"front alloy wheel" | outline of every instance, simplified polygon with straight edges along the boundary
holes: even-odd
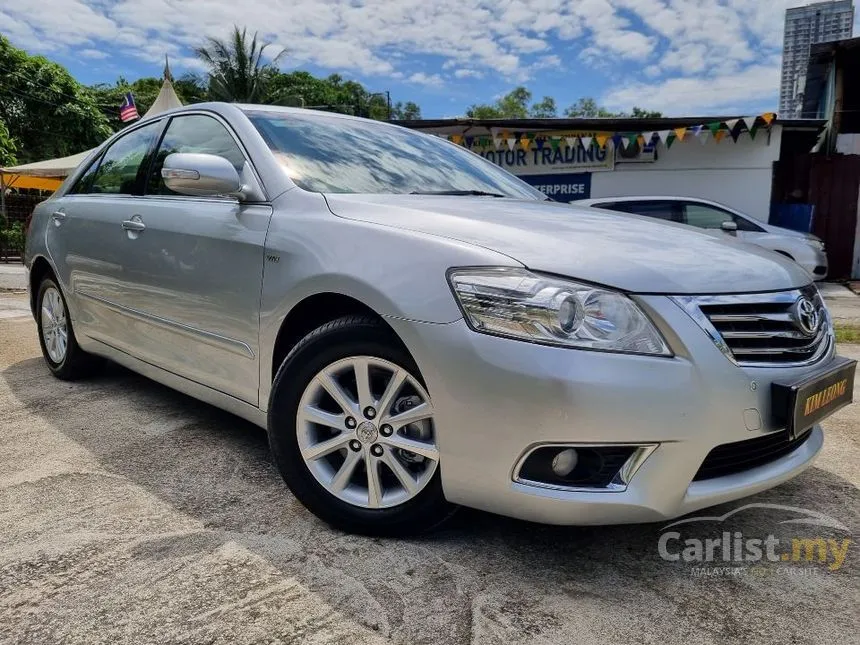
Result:
[[[435,473],[439,459],[433,433],[433,410],[428,393],[407,371],[390,362],[371,356],[353,356],[336,361],[317,373],[305,389],[298,409],[296,425],[299,449],[307,467],[317,481],[332,495],[349,504],[372,509],[394,507],[411,499],[422,491]]]
[[[347,316],[322,325],[299,341],[282,363],[275,378],[269,404],[269,440],[276,465],[292,492],[310,511],[332,526],[353,532],[376,535],[402,535],[419,533],[436,527],[456,509],[445,500],[442,490],[433,403],[413,359],[389,328],[377,319],[365,316]]]

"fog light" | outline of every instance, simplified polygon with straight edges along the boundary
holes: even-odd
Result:
[[[576,468],[578,461],[578,455],[576,450],[572,448],[568,448],[560,451],[553,457],[551,464],[552,471],[557,476],[562,478],[566,477]]]

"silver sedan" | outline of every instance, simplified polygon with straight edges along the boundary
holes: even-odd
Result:
[[[267,428],[274,460],[294,495],[323,520],[350,531],[398,535],[434,528],[460,504],[540,522],[579,524],[662,520],[776,486],[809,466],[823,444],[819,420],[850,400],[853,364],[837,357],[828,313],[805,270],[768,252],[751,252],[689,228],[620,216],[548,202],[543,195],[482,158],[444,140],[383,123],[302,110],[244,105],[200,104],[146,119],[121,131],[91,155],[52,198],[36,207],[26,246],[33,308],[47,367],[59,379],[81,378],[108,359]]]

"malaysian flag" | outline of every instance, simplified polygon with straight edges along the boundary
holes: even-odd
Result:
[[[140,118],[131,92],[125,94],[125,97],[120,108],[120,118],[122,122],[128,122]]]

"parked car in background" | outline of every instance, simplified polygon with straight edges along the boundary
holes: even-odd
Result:
[[[733,236],[742,241],[760,246],[788,257],[798,263],[818,281],[827,276],[828,264],[823,241],[814,235],[767,224],[722,204],[708,200],[696,198],[667,196],[637,196],[593,199],[577,201],[577,205],[635,214],[684,224]]]
[[[659,521],[762,491],[795,476],[810,465],[824,444],[820,420],[851,400],[855,363],[838,357],[829,313],[809,275],[794,263],[766,251],[724,241],[685,226],[668,236],[662,223],[557,203],[492,163],[450,142],[386,123],[291,108],[205,103],[160,114],[128,126],[94,152],[54,195],[36,207],[26,245],[31,304],[46,365],[58,379],[83,378],[106,358],[267,428],[274,462],[296,497],[321,519],[346,530],[379,534],[401,534],[430,529],[447,518],[458,504],[534,521],[567,524]]]

